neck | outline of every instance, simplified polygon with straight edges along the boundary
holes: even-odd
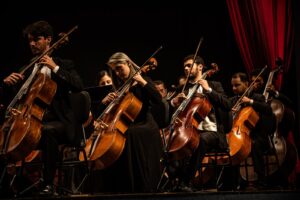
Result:
[[[202,73],[200,70],[199,72],[195,78],[194,78],[193,82],[196,82],[202,79]]]

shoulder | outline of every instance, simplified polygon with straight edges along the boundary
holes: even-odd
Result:
[[[253,93],[252,98],[255,100],[264,102],[265,98],[262,94],[257,93]]]
[[[209,86],[214,90],[223,90],[223,88],[221,82],[217,81],[208,81]]]
[[[75,65],[73,60],[69,59],[63,59],[58,57],[54,57],[53,59],[55,63],[61,67],[66,68],[64,69],[69,69],[74,67],[74,65]]]
[[[218,81],[207,81],[210,86],[216,86],[214,87],[220,86],[218,87],[222,86],[220,82]]]

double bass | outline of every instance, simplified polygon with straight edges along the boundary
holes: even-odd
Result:
[[[57,87],[56,83],[43,73],[40,73],[41,66],[37,63],[42,57],[51,52],[65,41],[68,35],[72,33],[78,27],[76,26],[69,31],[69,32],[65,34],[46,51],[32,60],[19,74],[24,74],[27,70],[35,65],[31,74],[22,86],[7,108],[5,115],[5,120],[0,131],[0,156],[9,163],[13,163],[22,160],[34,150],[38,144],[41,137],[42,119],[45,112],[45,108],[50,104],[56,92]]]
[[[153,57],[151,57],[126,81],[120,89],[116,91],[117,96],[105,109],[95,121],[99,124],[96,126],[94,131],[86,142],[85,150],[87,155],[87,159],[91,161],[92,169],[97,170],[104,169],[111,165],[119,158],[122,153],[125,146],[126,137],[125,134],[129,126],[136,118],[140,111],[142,107],[142,103],[133,93],[129,92],[128,93],[129,89],[133,83],[133,78],[137,73],[144,72],[144,73],[156,68],[157,62]],[[84,161],[84,156],[82,152],[79,156],[79,160]],[[149,66],[145,64],[150,62]]]

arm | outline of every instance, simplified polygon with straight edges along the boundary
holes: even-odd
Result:
[[[55,60],[57,64],[56,66],[59,66],[58,70],[56,72],[52,73],[53,77],[53,78],[61,89],[63,88],[67,90],[70,90],[74,92],[78,92],[82,90],[83,88],[83,84],[77,72],[76,72],[74,63],[72,61],[68,60],[55,59]]]
[[[209,83],[205,80],[201,80],[200,83],[202,86],[204,90],[204,91],[209,98],[210,101],[215,104],[221,107],[226,110],[231,111],[232,105],[233,107],[233,102],[227,97],[222,86],[220,82],[209,82]]]

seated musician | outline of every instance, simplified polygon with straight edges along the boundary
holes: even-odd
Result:
[[[46,109],[42,122],[41,138],[39,142],[39,147],[42,151],[42,159],[44,163],[43,170],[43,186],[40,193],[44,195],[51,195],[55,194],[54,187],[54,180],[56,169],[56,164],[59,153],[58,145],[68,143],[76,143],[78,138],[75,137],[82,134],[81,124],[76,124],[74,117],[73,108],[70,107],[70,100],[68,94],[71,92],[80,92],[83,88],[83,84],[78,74],[75,69],[74,63],[70,60],[66,60],[46,54],[23,74],[17,72],[13,72],[3,80],[7,92],[14,88],[16,92],[33,71],[38,70],[53,80],[57,84],[57,89],[54,97],[50,105]],[[24,36],[28,41],[29,46],[34,57],[40,56],[48,50],[53,40],[53,28],[47,21],[37,21],[27,26],[24,30]],[[8,103],[13,99],[7,99]],[[41,69],[37,69],[40,65]],[[10,91],[6,94],[11,94]]]
[[[176,96],[170,101],[171,107],[174,111],[188,95],[189,90],[195,86],[195,84],[199,84],[197,91],[195,95],[199,96],[200,95],[207,97],[212,107],[208,114],[200,123],[198,127],[198,137],[200,137],[200,142],[198,146],[194,151],[191,156],[184,159],[183,165],[176,169],[174,173],[179,177],[179,184],[175,187],[175,191],[191,192],[195,189],[192,184],[192,180],[195,176],[196,172],[199,168],[205,153],[213,149],[226,149],[228,146],[226,139],[226,133],[230,130],[231,126],[231,122],[228,113],[224,111],[217,99],[211,98],[211,93],[217,93],[221,95],[221,96],[225,95],[223,88],[220,82],[212,81],[207,81],[202,78],[203,70],[204,66],[204,62],[202,58],[197,55],[194,62],[194,55],[189,55],[184,58],[183,63],[184,71],[187,77],[190,70],[190,73],[184,93],[180,93]]]
[[[252,141],[251,146],[251,153],[253,160],[254,165],[254,169],[258,176],[257,187],[265,187],[267,183],[266,181],[264,164],[263,153],[269,149],[268,133],[275,131],[275,121],[272,111],[271,107],[265,103],[265,99],[263,95],[256,93],[252,91],[250,94],[246,95],[241,99],[242,107],[246,106],[250,106],[259,114],[259,119],[255,126],[250,133],[250,137]],[[229,110],[231,109],[244,93],[247,89],[249,85],[249,81],[248,76],[244,73],[239,72],[234,74],[231,79],[232,90],[235,96],[229,98],[217,97],[215,98],[220,98],[220,102]]]
[[[128,91],[134,94],[142,104],[142,107],[134,121],[129,123],[127,131],[124,134],[126,138],[125,146],[120,157],[112,165],[107,168],[103,178],[105,185],[103,189],[104,192],[115,192],[119,193],[124,192],[155,192],[161,173],[160,159],[162,154],[162,147],[159,128],[152,115],[150,109],[151,105],[156,104],[161,104],[161,97],[150,78],[137,72],[130,82],[131,86]],[[138,66],[123,52],[117,52],[110,57],[107,63],[112,71],[113,82],[118,90],[124,82],[128,81],[137,70]],[[102,101],[102,103],[107,106],[116,98],[118,92],[110,92]]]
[[[161,95],[163,104],[160,105],[162,106],[156,107],[152,107],[152,113],[154,116],[160,128],[164,128],[170,123],[169,110],[169,104],[167,98],[168,91],[164,82],[160,80],[155,80],[154,83],[155,87],[160,94]]]

